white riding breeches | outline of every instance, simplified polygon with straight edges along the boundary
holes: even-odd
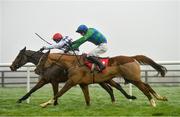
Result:
[[[76,55],[74,54],[79,55],[79,51],[74,50],[76,51],[72,52],[74,51],[69,51],[68,54],[74,55]]]
[[[99,45],[94,49],[90,52],[89,52],[87,56],[98,56],[104,53],[108,50],[107,43],[102,43]]]

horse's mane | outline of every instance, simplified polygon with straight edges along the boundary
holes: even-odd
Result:
[[[26,56],[28,57],[29,61],[33,62],[34,64],[38,64],[38,62],[41,57],[44,53],[39,51],[26,50],[25,53]]]
[[[39,51],[27,50],[26,49],[26,54],[31,55],[34,53],[37,53],[43,55],[41,54],[45,54],[43,52]]]

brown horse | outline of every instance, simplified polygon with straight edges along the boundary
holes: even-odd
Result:
[[[156,106],[155,99],[154,101],[153,96],[158,100],[167,101],[166,97],[161,96],[154,91],[148,84],[141,81],[140,72],[141,72],[139,63],[142,64],[146,64],[150,65],[159,72],[160,72],[162,77],[164,77],[166,72],[166,68],[156,63],[151,59],[145,56],[141,55],[134,56],[130,57],[126,56],[119,56],[113,57],[109,59],[109,64],[106,68],[104,73],[92,73],[87,67],[83,65],[84,61],[84,59],[81,55],[77,56],[63,55],[63,56],[59,54],[49,54],[48,57],[46,53],[46,56],[43,56],[42,59],[37,66],[35,71],[37,72],[41,72],[53,64],[55,64],[65,69],[68,69],[68,79],[64,86],[57,94],[54,98],[45,103],[42,104],[43,107],[45,107],[49,104],[53,103],[58,97],[60,97],[67,91],[72,87],[78,84],[84,85],[84,90],[90,84],[95,83],[99,83],[111,80],[113,78],[121,76],[127,80],[129,82],[133,84],[137,87],[146,95],[149,100],[151,105],[154,107]],[[79,65],[79,61],[80,63],[82,65]]]
[[[41,78],[38,82],[30,91],[17,101],[19,103],[20,103],[24,100],[25,100],[34,92],[45,85],[45,84],[50,83],[52,84],[52,88],[55,96],[58,91],[58,84],[64,82],[66,82],[68,78],[66,70],[62,69],[58,66],[57,65],[53,65],[51,68],[47,69],[48,73],[46,72],[42,73],[47,77],[41,77]],[[30,62],[36,65],[38,64],[39,60],[42,56],[45,53],[43,53],[39,51],[26,50],[26,47],[22,49],[17,56],[10,67],[10,68],[12,71],[16,71],[16,70],[24,65],[29,62]],[[136,99],[136,97],[135,96],[131,96],[126,93],[119,84],[113,81],[110,81],[109,84],[114,87],[121,91],[121,93],[123,93],[126,98],[131,99]],[[113,91],[111,87],[106,83],[99,83],[101,87],[103,87],[109,94],[111,98],[111,101],[114,102],[115,100],[113,93]],[[86,98],[86,103],[89,104],[89,99],[87,100]],[[54,105],[57,105],[57,99],[54,103]],[[84,87],[82,86],[80,85],[80,87]],[[86,97],[88,97],[87,95]]]

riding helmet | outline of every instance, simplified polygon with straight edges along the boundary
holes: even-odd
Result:
[[[60,33],[55,33],[53,36],[53,40],[56,41],[60,41],[63,37]]]
[[[81,33],[86,33],[88,29],[89,28],[85,25],[84,24],[80,25],[77,29],[76,32]]]

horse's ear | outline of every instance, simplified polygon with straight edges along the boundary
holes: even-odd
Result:
[[[21,52],[25,52],[26,48],[26,45],[21,51]]]
[[[49,55],[50,51],[49,49],[47,53],[48,53]]]
[[[49,55],[50,51],[49,49],[44,55],[44,57]]]

